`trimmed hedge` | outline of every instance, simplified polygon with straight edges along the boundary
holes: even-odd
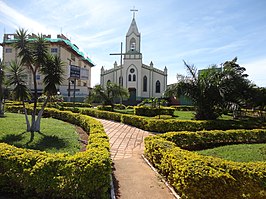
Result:
[[[136,106],[135,105],[134,110],[135,115],[141,116],[145,116],[152,117],[159,115],[169,115],[173,116],[175,109],[173,108],[166,107],[156,108],[145,106]]]
[[[178,105],[172,105],[171,107],[178,111],[195,111],[195,107],[193,106]]]
[[[208,121],[204,120],[184,120],[168,119],[166,120],[150,118],[134,115],[118,113],[117,112],[103,111],[91,108],[76,109],[70,108],[64,108],[68,110],[99,118],[121,122],[128,124],[147,131],[154,132],[158,132],[162,133],[172,131],[187,131],[212,130],[217,129],[221,130],[234,129],[248,129],[261,128],[265,128],[265,122],[263,123],[248,121],[240,121],[236,120],[232,121],[224,120],[212,120]],[[6,106],[6,110],[11,111],[12,113],[12,109],[23,111],[22,106]]]
[[[86,131],[90,133],[86,152],[79,152],[72,156],[68,154],[51,154],[35,150],[21,149],[4,143],[0,143],[0,192],[5,193],[10,193],[19,195],[23,198],[33,197],[42,198],[109,198],[111,165],[109,140],[100,122],[88,116],[66,111],[61,111],[54,109],[45,109],[45,115],[66,121],[80,126]]]
[[[185,132],[173,132],[145,138],[145,155],[148,159],[177,191],[182,198],[196,199],[223,198],[229,199],[242,198],[257,198],[259,199],[266,198],[266,166],[265,162],[261,162],[241,163],[229,161],[209,156],[200,155],[194,152],[188,151],[182,148],[191,149],[197,147],[213,146],[214,143],[218,144],[245,143],[258,143],[266,141],[266,130],[239,130],[237,131],[217,131]]]

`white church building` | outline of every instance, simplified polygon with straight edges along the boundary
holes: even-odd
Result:
[[[115,61],[113,68],[106,70],[102,66],[101,71],[101,78],[100,82],[102,87],[106,86],[107,82],[112,82],[120,85],[128,89],[130,94],[129,101],[130,104],[133,104],[146,98],[161,97],[166,89],[167,83],[167,69],[166,67],[162,70],[155,68],[152,61],[149,65],[143,64],[142,60],[141,45],[141,35],[138,30],[135,18],[135,14],[134,12],[132,21],[128,31],[126,35],[125,53],[122,53],[122,42],[121,45],[121,53],[111,54],[112,55],[120,55],[121,58],[119,66]],[[136,9],[132,11],[137,11]],[[123,61],[121,60],[123,56]]]

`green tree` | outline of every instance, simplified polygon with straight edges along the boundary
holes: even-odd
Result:
[[[18,62],[12,61],[10,65],[7,69],[7,71],[9,75],[8,84],[12,86],[13,87],[12,92],[12,97],[16,100],[22,101],[24,111],[26,122],[27,127],[27,131],[30,131],[30,123],[28,118],[27,111],[25,104],[25,101],[30,99],[31,95],[30,90],[27,88],[26,83],[24,80],[26,76],[26,72],[24,67],[22,66],[20,62]]]
[[[188,65],[185,61],[184,63],[188,71],[188,76],[184,76],[178,75],[179,82],[167,90],[165,94],[169,96],[172,95],[178,96],[183,95],[191,99],[194,106],[196,110],[195,119],[204,119],[209,120],[216,119],[222,114],[223,110],[230,108],[235,111],[244,104],[245,99],[249,93],[251,85],[250,81],[247,79],[247,75],[245,73],[245,68],[239,66],[236,62],[237,58],[230,61],[225,62],[220,68],[215,65],[208,68],[199,72],[194,65]]]
[[[49,55],[48,54],[47,59],[45,65],[43,65],[40,69],[41,72],[44,76],[43,85],[44,83],[44,93],[46,94],[46,98],[43,104],[41,109],[38,114],[38,116],[36,122],[35,131],[40,131],[40,123],[42,115],[47,104],[51,97],[57,95],[57,85],[61,85],[61,84],[63,81],[63,76],[62,76],[64,72],[63,69],[63,65],[64,65],[60,58],[61,57]]]
[[[246,69],[238,64],[235,62],[237,62],[237,58],[235,58],[231,61],[226,61],[223,65],[223,69],[221,78],[219,86],[221,90],[221,92],[224,98],[224,106],[234,111],[241,108],[241,107],[246,106],[247,102],[247,98],[248,100],[250,98],[251,90],[254,85],[247,79],[248,75],[246,74],[245,73]]]
[[[90,94],[87,98],[88,101],[94,101],[96,100],[100,102],[104,105],[111,105],[113,109],[114,107],[115,101],[120,98],[123,99],[129,98],[128,97],[129,95],[128,90],[114,83],[108,82],[106,86],[106,88],[104,88],[100,85],[96,85],[92,90]]]
[[[249,106],[253,108],[255,110],[259,110],[260,116],[262,119],[263,117],[263,111],[265,111],[266,107],[266,88],[264,87],[255,87],[255,85],[252,89],[251,94],[249,100]]]
[[[42,65],[44,65],[47,57],[48,48],[48,44],[47,43],[42,35],[38,35],[36,40],[32,41],[29,40],[28,37],[27,31],[23,29],[20,29],[16,31],[18,41],[15,44],[15,49],[16,47],[19,51],[18,55],[21,59],[21,63],[27,67],[30,71],[32,76],[34,86],[33,101],[33,106],[31,125],[30,132],[35,132],[36,131],[35,127],[36,123],[37,105],[38,94],[37,91],[37,73]]]
[[[61,60],[57,57],[53,58],[49,55],[48,50],[48,44],[42,34],[38,34],[35,39],[29,39],[27,31],[23,29],[20,29],[16,31],[17,36],[17,40],[14,45],[19,51],[18,55],[21,59],[21,64],[27,67],[31,74],[33,82],[34,87],[33,96],[32,101],[33,99],[33,109],[31,117],[31,122],[30,129],[26,130],[33,132],[40,131],[40,119],[42,115],[44,107],[46,106],[47,102],[45,101],[41,110],[37,116],[37,102],[38,98],[37,87],[37,73],[40,72],[45,75],[44,81],[45,87],[44,92],[47,93],[47,100],[48,100],[51,95],[55,93],[56,85],[60,85],[62,81],[62,77],[63,73],[62,68],[62,64]]]

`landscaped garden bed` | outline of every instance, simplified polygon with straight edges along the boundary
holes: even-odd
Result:
[[[230,198],[266,198],[266,166],[265,162],[254,162],[244,163],[229,161],[219,158],[208,156],[203,156],[192,150],[198,150],[223,145],[245,143],[266,143],[266,130],[241,130],[219,131],[182,132],[175,132],[149,137],[145,139],[145,156],[158,170],[175,189],[182,198],[196,199],[201,198]]]
[[[108,138],[100,122],[88,116],[66,111],[61,111],[54,109],[46,109],[45,116],[49,116],[55,118],[80,126],[90,134],[88,141],[87,150],[84,152],[79,152],[73,155],[65,153],[50,153],[27,149],[18,148],[14,146],[4,143],[0,143],[0,192],[6,194],[10,193],[18,195],[22,198],[36,197],[37,198],[109,198],[111,163],[109,148],[110,148]],[[9,109],[18,112],[14,107]]]

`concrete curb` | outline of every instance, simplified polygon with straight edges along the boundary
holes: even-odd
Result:
[[[144,160],[149,166],[157,175],[161,177],[161,179],[167,187],[171,192],[176,199],[181,199],[181,198],[175,191],[171,185],[163,178],[151,164],[145,157],[143,154],[142,157]]]
[[[111,188],[110,193],[111,199],[116,199],[114,187],[112,174],[110,174],[110,182]]]

